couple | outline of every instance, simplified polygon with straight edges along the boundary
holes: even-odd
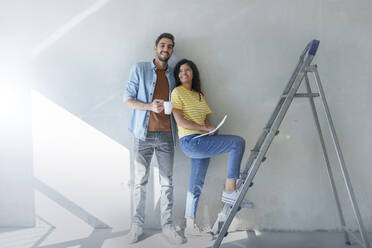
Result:
[[[132,219],[131,229],[127,237],[129,243],[136,243],[143,232],[145,213],[146,186],[148,181],[151,160],[155,151],[159,166],[159,179],[161,187],[160,212],[161,224],[164,237],[172,244],[181,244],[186,242],[186,238],[177,232],[172,222],[173,192],[173,184],[172,179],[173,173],[174,147],[177,139],[176,126],[178,127],[178,134],[181,148],[187,157],[191,157],[191,172],[185,208],[186,227],[185,236],[202,235],[195,221],[198,202],[211,156],[225,153],[229,153],[227,171],[227,177],[222,197],[223,202],[233,204],[239,195],[236,189],[236,181],[239,177],[241,160],[245,149],[245,140],[239,136],[215,134],[194,139],[191,138],[215,129],[208,119],[208,115],[212,113],[202,93],[198,70],[193,62],[185,59],[178,62],[174,70],[167,63],[174,50],[175,42],[173,35],[164,32],[156,39],[154,48],[155,56],[153,62],[143,62],[135,64],[130,71],[130,76],[126,86],[124,100],[125,105],[133,109],[129,130],[135,135],[134,148],[135,182],[134,199],[134,213]],[[170,97],[173,104],[173,116],[164,114],[163,101],[169,101]]]

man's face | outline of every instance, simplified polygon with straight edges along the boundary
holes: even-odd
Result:
[[[171,56],[173,52],[173,43],[171,39],[166,38],[162,38],[159,42],[154,48],[154,50],[158,59],[163,62],[167,62]]]

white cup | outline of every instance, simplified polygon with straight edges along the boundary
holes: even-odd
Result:
[[[164,101],[163,106],[164,106],[164,110],[165,114],[170,115],[172,111],[173,103],[169,101]]]

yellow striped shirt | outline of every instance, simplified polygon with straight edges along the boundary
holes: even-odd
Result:
[[[178,86],[172,91],[171,96],[171,101],[173,104],[173,108],[179,109],[183,111],[184,118],[187,120],[190,120],[200,125],[205,125],[205,120],[207,115],[212,113],[212,112],[205,100],[204,96],[202,94],[200,100],[199,93],[193,90],[189,90],[182,86]],[[187,135],[194,134],[200,134],[205,133],[205,131],[193,130],[187,129],[182,127],[178,125],[178,133],[179,139]]]

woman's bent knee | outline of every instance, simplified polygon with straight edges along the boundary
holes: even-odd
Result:
[[[245,147],[245,143],[246,143],[244,138],[243,138],[239,136],[235,136],[235,142],[236,146],[241,147],[244,149]]]

